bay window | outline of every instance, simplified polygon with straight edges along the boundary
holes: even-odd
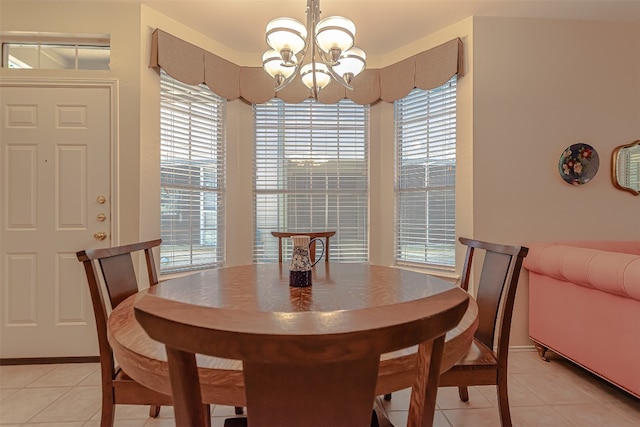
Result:
[[[455,267],[455,225],[456,123],[456,75],[443,86],[430,90],[414,89],[409,95],[395,102],[396,170],[396,261],[400,264],[414,264],[444,271],[453,271]]]
[[[289,104],[276,98],[266,103],[254,105],[255,140],[254,219],[255,223],[254,262],[273,262],[278,260],[278,240],[270,235],[271,231],[309,232],[335,230],[336,234],[331,240],[331,260],[346,262],[362,262],[368,260],[368,145],[369,107],[356,104],[349,100],[343,100],[335,104],[322,104],[310,99],[298,104]],[[284,253],[289,253],[291,247],[285,246]]]
[[[224,264],[225,152],[225,115],[226,101],[213,93],[205,85],[193,86],[177,81],[161,70],[161,237],[163,241],[160,250],[160,272],[167,273],[215,267]]]

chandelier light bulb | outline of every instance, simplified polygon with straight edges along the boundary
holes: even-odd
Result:
[[[272,20],[266,27],[266,39],[267,43],[271,48],[280,53],[287,62],[293,57],[302,51],[306,47],[307,29],[303,24],[296,20],[284,17]]]
[[[333,16],[321,20],[317,25],[315,31],[315,39],[319,48],[326,53],[331,55],[333,63],[337,61],[341,53],[349,49],[353,46],[356,29],[355,24],[349,19],[339,16]]]
[[[347,84],[350,84],[352,79],[363,71],[366,65],[366,55],[364,51],[356,47],[352,47],[352,48],[342,53],[336,65],[332,67],[333,71],[344,79]]]
[[[319,90],[325,87],[329,84],[331,80],[331,76],[326,65],[322,63],[310,63],[305,65],[304,65],[300,71],[301,81],[310,89],[312,89],[314,85],[313,79],[315,74],[316,85]]]
[[[278,85],[292,74],[295,70],[295,65],[284,65],[283,61],[280,55],[276,50],[272,49],[264,53],[263,58],[263,67],[267,73],[276,79]],[[293,58],[295,63],[295,55]]]

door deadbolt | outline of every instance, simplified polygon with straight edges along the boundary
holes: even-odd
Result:
[[[106,220],[106,215],[103,213],[99,213],[96,218],[97,218],[98,221],[103,222]]]
[[[98,196],[96,200],[97,200],[97,203],[102,204],[106,203],[107,200],[105,196],[101,195],[99,196]]]

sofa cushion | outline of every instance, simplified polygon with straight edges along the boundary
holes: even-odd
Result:
[[[621,252],[614,252],[554,243],[534,243],[529,245],[529,253],[524,262],[524,267],[531,271],[583,286],[618,295],[640,300],[640,255]]]
[[[602,250],[603,251],[616,252],[640,255],[640,241],[555,241],[554,244],[564,245],[578,247]]]

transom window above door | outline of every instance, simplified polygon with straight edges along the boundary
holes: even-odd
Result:
[[[67,70],[110,70],[111,47],[110,46],[110,34],[76,34],[29,32],[20,32],[20,34],[0,34],[0,42],[2,53],[2,67],[16,69],[44,69]]]

